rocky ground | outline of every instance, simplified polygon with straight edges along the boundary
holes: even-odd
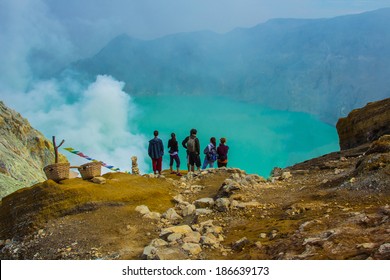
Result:
[[[384,136],[372,144],[330,154],[284,169],[275,169],[269,180],[234,168],[212,169],[186,174],[182,178],[166,173],[157,178],[152,175],[139,176],[119,173],[108,173],[94,183],[77,179],[64,180],[59,184],[49,181],[14,193],[4,198],[0,207],[0,237],[1,259],[390,259],[390,136]]]

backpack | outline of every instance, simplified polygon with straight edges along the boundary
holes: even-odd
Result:
[[[213,153],[209,153],[207,156],[207,159],[210,161],[216,161],[217,159],[217,154]]]
[[[204,150],[204,154],[206,154],[206,156],[207,160],[211,161],[215,161],[217,158],[217,154],[215,148],[216,147],[214,147],[210,149],[209,148],[209,144]]]
[[[195,146],[196,148],[195,140],[196,138],[189,137],[188,141],[187,142],[187,151],[190,152],[195,152],[196,150]]]

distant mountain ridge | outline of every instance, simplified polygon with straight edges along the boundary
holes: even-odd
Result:
[[[260,103],[276,109],[306,112],[317,115],[324,121],[335,124],[338,118],[345,115],[354,108],[360,107],[368,102],[383,99],[390,96],[390,17],[390,7],[362,14],[342,16],[329,19],[275,19],[251,28],[238,28],[226,34],[217,34],[209,31],[176,34],[149,41],[138,40],[122,34],[113,40],[95,56],[72,64],[66,71],[73,70],[88,81],[98,74],[108,74],[126,83],[126,91],[133,95],[158,94],[217,94],[230,96],[237,99]]]

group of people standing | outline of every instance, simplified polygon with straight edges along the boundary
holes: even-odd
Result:
[[[199,139],[197,137],[197,129],[191,129],[190,134],[182,142],[182,146],[186,149],[187,155],[187,168],[189,172],[195,171],[195,165],[198,171],[202,167],[202,169],[206,169],[207,167],[214,168],[214,163],[217,162],[217,167],[226,167],[228,162],[228,152],[229,148],[226,144],[226,138],[221,138],[219,146],[217,147],[215,136],[210,138],[210,143],[204,148],[203,152],[205,156],[202,166],[201,165],[201,157],[200,159],[201,152]],[[154,138],[149,141],[148,154],[152,160],[152,165],[154,174],[161,174],[162,166],[162,160],[164,153],[164,148],[162,140],[158,137],[159,133],[156,129],[154,132]],[[171,137],[168,142],[168,146],[170,158],[170,168],[171,174],[175,174],[178,176],[183,176],[180,172],[180,168],[179,145],[175,133],[171,133]],[[174,161],[176,164],[176,171],[173,170]]]

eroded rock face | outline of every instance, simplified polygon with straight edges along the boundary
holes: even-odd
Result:
[[[390,98],[380,101],[369,103],[363,108],[354,110],[345,118],[340,118],[336,125],[339,136],[339,141],[341,150],[344,150],[356,147],[373,141],[386,134],[390,134]]]
[[[5,196],[23,187],[29,187],[34,184],[46,180],[46,177],[43,171],[44,166],[54,163],[54,153],[52,145],[41,133],[32,127],[27,120],[18,113],[6,107],[4,103],[0,101],[0,198]],[[65,157],[61,156],[60,161],[66,161]]]

